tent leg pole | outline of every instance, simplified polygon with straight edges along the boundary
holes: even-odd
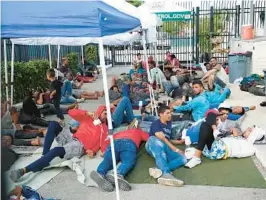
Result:
[[[147,53],[146,42],[146,30],[143,30],[142,41],[144,52],[144,56],[146,64],[147,70],[148,79],[149,85],[149,89],[151,100],[151,107],[155,109],[156,114],[158,117],[157,112],[157,111],[155,103],[153,88],[150,86],[151,82],[150,72],[149,68],[148,59]],[[152,109],[152,113],[153,115],[153,111]]]
[[[84,57],[84,46],[82,44],[81,49],[81,56],[83,68],[83,70],[85,66],[84,65],[84,61],[83,63]]]
[[[7,57],[7,53],[6,42],[7,42],[5,38],[4,43],[4,60],[5,72],[5,76],[6,92],[6,101],[10,100],[9,99],[9,95],[8,80],[8,68]]]
[[[57,62],[57,74],[56,75],[58,79],[59,74],[59,70],[60,56],[60,45],[58,45],[57,51],[58,49]]]
[[[15,57],[14,50],[14,44],[12,41],[12,46],[11,61],[11,106],[13,106],[14,98],[14,55]]]
[[[52,64],[51,51],[51,45],[49,43],[48,47],[49,55],[49,60],[50,68],[52,68]]]
[[[116,196],[116,200],[120,200],[119,188],[118,183],[117,171],[115,153],[114,148],[114,144],[112,132],[113,127],[112,124],[111,111],[110,106],[110,102],[108,89],[107,76],[105,63],[104,56],[104,51],[103,42],[102,38],[99,38],[99,49],[100,65],[102,69],[103,83],[104,91],[105,95],[105,100],[107,112],[107,116],[109,135],[111,147],[112,157],[113,167],[115,179]]]

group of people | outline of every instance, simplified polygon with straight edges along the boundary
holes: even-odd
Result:
[[[241,130],[237,123],[229,123],[228,119],[237,120],[249,110],[254,110],[255,106],[247,107],[231,107],[223,103],[231,94],[230,90],[226,86],[226,81],[216,74],[222,70],[217,65],[216,59],[212,58],[211,67],[201,80],[195,80],[184,87],[185,83],[191,81],[180,77],[188,76],[186,69],[182,69],[177,58],[168,52],[166,58],[164,71],[158,67],[151,56],[148,61],[149,67],[149,72],[139,54],[128,75],[124,74],[119,78],[113,78],[110,90],[112,121],[114,129],[124,127],[113,135],[116,160],[120,164],[117,169],[119,189],[127,191],[132,189],[125,177],[135,166],[137,159],[137,153],[142,142],[146,142],[145,147],[146,151],[155,161],[154,168],[146,169],[153,178],[157,179],[159,184],[178,187],[184,185],[183,181],[173,176],[172,171],[184,166],[188,168],[192,168],[200,164],[202,154],[209,159],[224,159],[232,157],[243,157],[252,156],[255,151],[253,146],[254,142],[262,140],[266,137],[266,131],[256,126],[251,127],[244,131]],[[15,183],[28,172],[38,172],[49,166],[50,162],[57,157],[67,159],[87,155],[92,159],[99,151],[103,159],[97,168],[90,175],[91,179],[104,191],[110,192],[114,190],[115,179],[113,172],[112,156],[107,123],[107,111],[105,106],[101,106],[94,112],[90,112],[73,107],[65,110],[74,121],[69,129],[63,129],[64,116],[60,108],[60,102],[62,98],[62,93],[72,94],[67,85],[71,80],[71,75],[67,71],[63,89],[61,83],[56,78],[54,70],[48,70],[47,79],[51,81],[52,90],[50,94],[59,122],[53,121],[47,123],[48,128],[38,130],[41,136],[45,136],[42,155],[39,159],[21,169],[12,170],[10,177]],[[159,116],[153,116],[145,105],[141,111],[141,118],[133,114],[134,103],[140,101],[145,102],[149,97],[149,85],[155,83],[160,85],[160,89],[164,89],[167,95],[178,93],[170,104],[159,103],[157,109]],[[184,144],[187,136],[196,147],[188,157],[187,152],[177,148],[176,144]],[[58,142],[58,146],[50,149],[54,140]],[[151,74],[152,80],[147,80],[147,73]],[[207,88],[203,86],[207,82]],[[167,79],[166,73],[170,74]],[[15,118],[14,112],[11,116]]]

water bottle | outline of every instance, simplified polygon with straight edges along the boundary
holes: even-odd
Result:
[[[185,140],[186,149],[189,148],[190,148],[191,142],[190,138],[191,137],[187,136],[186,135]]]

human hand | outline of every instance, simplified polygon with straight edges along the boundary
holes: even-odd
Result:
[[[11,196],[16,196],[17,198],[15,199],[20,200],[21,199],[22,193],[22,187],[20,186],[16,186],[16,188],[12,190],[8,196],[10,197]]]
[[[214,131],[218,128],[217,127],[216,125],[212,125],[213,132]]]
[[[86,149],[86,152],[89,157],[89,158],[93,158],[95,155],[95,154],[92,150],[88,149],[87,151]]]
[[[114,109],[115,107],[115,105],[111,103],[110,105],[110,109]]]
[[[97,120],[98,119],[98,115],[94,112],[88,112],[88,115],[95,120]]]

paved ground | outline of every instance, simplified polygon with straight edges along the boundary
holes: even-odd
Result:
[[[194,200],[235,200],[239,199],[244,200],[266,200],[266,190],[264,189],[231,188],[225,187],[199,186],[186,186],[179,188],[164,187],[159,185],[147,184],[143,185],[137,184],[133,186],[133,190],[129,192],[121,192],[121,200],[130,200],[139,199],[144,200],[148,199],[159,200],[174,200],[182,198],[183,199]],[[102,192],[97,188],[87,187],[79,183],[76,179],[76,174],[67,169],[53,179],[38,190],[44,197],[51,197],[64,200],[88,200],[92,199],[96,200],[115,199],[115,192],[107,193]],[[248,116],[248,121],[250,121],[250,125],[258,124],[266,126],[265,121],[265,110],[260,110],[256,113],[254,112]],[[81,108],[93,111],[96,109],[98,104],[104,104],[104,98],[97,101],[87,101],[81,105]],[[101,78],[92,84],[87,84],[82,88],[89,91],[102,89],[102,80]],[[113,68],[108,70],[108,78],[109,82],[112,75],[128,72],[128,69],[122,67],[118,68]],[[264,169],[259,162],[255,160],[256,164],[266,179],[266,174]],[[261,101],[261,98],[254,96],[254,101],[250,100],[246,103],[252,103],[256,105]],[[266,147],[263,145],[262,149],[266,156]]]

